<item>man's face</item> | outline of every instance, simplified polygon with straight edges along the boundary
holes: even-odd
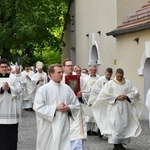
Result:
[[[81,68],[80,67],[76,67],[75,69],[75,73],[80,76],[81,76]]]
[[[25,71],[28,72],[29,72],[30,68],[31,67],[25,67]]]
[[[36,68],[37,67],[33,66],[33,70],[36,70]]]
[[[43,69],[38,69],[38,72],[41,73],[42,73]]]
[[[96,67],[91,67],[89,70],[90,75],[92,76],[96,76],[97,71]]]
[[[64,71],[67,75],[71,75],[73,71],[73,65],[72,61],[66,61],[65,64],[65,66],[63,66]]]
[[[116,80],[117,80],[121,82],[123,78],[124,75],[119,73],[116,73]]]
[[[84,68],[82,71],[83,74],[88,74],[88,70],[87,72]]]
[[[8,65],[6,64],[1,64],[0,67],[0,73],[2,74],[6,74],[8,70]]]
[[[62,67],[54,67],[54,71],[55,69],[54,73],[51,73],[50,75],[53,81],[57,83],[59,83],[62,79],[63,75],[63,71]]]
[[[112,75],[112,73],[109,73],[107,70],[105,73],[105,78],[108,80],[110,80]]]
[[[8,65],[7,72],[9,74],[10,74],[12,70],[13,69],[9,66]]]
[[[15,73],[18,74],[20,74],[20,67],[16,67],[15,69]]]

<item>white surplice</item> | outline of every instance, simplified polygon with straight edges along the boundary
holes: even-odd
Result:
[[[47,83],[47,75],[43,70],[40,74],[40,72],[35,73],[31,78],[31,80],[33,84],[34,85],[36,85],[32,88],[34,89],[31,94],[32,103],[34,100],[34,98],[37,90],[43,85]],[[42,77],[43,81],[40,81],[39,83],[39,81]]]
[[[84,81],[88,90],[88,91],[92,91],[91,90],[96,81],[97,80],[101,77],[100,76],[96,74],[96,76],[92,77],[90,75],[84,78]]]
[[[30,95],[33,91],[34,89],[33,88],[33,84],[31,80],[31,78],[34,74],[34,72],[32,71],[26,72],[28,71],[23,71],[22,74],[24,76],[28,75],[30,78],[26,78],[25,76],[24,85],[24,100],[30,100]]]
[[[24,83],[24,89],[23,94],[24,92],[23,99],[22,107],[23,109],[26,108],[32,108],[32,92],[34,91],[35,87],[35,82],[34,84],[31,80],[31,77],[35,74],[34,73],[33,71],[26,72],[28,71],[24,71],[23,70],[22,75],[25,76],[25,79],[23,83]],[[27,74],[30,78],[26,78],[26,76]]]
[[[142,102],[139,97],[139,94],[137,90],[129,80],[123,80],[126,82],[121,83],[116,81],[116,79],[113,79],[104,85],[92,107],[93,112],[94,116],[102,135],[106,135],[109,137],[108,142],[114,144],[122,143],[126,143],[130,142],[127,139],[138,136],[141,132],[141,128],[140,125],[139,120],[138,120],[141,114],[142,110]],[[119,95],[123,95],[121,94],[127,95],[131,102],[127,101],[128,100],[120,101],[116,101],[116,97]]]
[[[14,74],[16,78],[16,81],[15,81],[18,86],[19,84],[19,87],[21,91],[20,95],[19,93],[17,97],[20,103],[19,104],[20,111],[22,108],[23,99],[24,91],[23,93],[24,89],[24,85],[25,77],[22,73],[16,74],[17,73]]]
[[[36,150],[70,150],[70,126],[68,113],[60,112],[61,111],[56,111],[56,106],[62,102],[66,104],[70,107],[72,116],[71,119],[76,119],[76,117],[78,113],[79,103],[77,98],[74,93],[68,85],[61,83],[56,83],[51,80],[50,81],[50,82],[40,87],[36,93],[34,101],[34,105],[33,109],[34,109],[36,113],[37,123],[37,146]]]
[[[107,80],[105,76],[101,76],[103,77],[98,78],[95,82],[91,89],[88,99],[87,103],[87,107],[84,108],[84,111],[85,115],[90,117],[94,117],[93,114],[91,107],[92,105],[95,101],[98,95],[102,88],[109,80]]]
[[[96,125],[94,117],[92,112],[92,108],[87,104],[84,108],[83,106],[83,111],[85,116],[85,120],[87,124],[87,130],[91,130],[92,131],[97,132],[97,125]],[[86,95],[87,100],[86,98],[87,103],[89,103],[88,100],[89,102],[89,98],[91,91],[91,90],[95,83],[100,77],[100,76],[96,74],[97,75],[93,77],[93,75],[91,78],[90,74],[88,77],[84,78],[84,81],[86,89],[88,92],[87,97]]]
[[[105,78],[107,77],[103,76],[101,77],[95,81],[95,82],[91,90],[90,95],[88,100],[88,104],[93,104],[95,101],[99,93],[104,85],[109,81],[111,81]]]
[[[4,90],[4,92],[0,94],[0,124],[15,124],[19,122],[19,117],[21,117],[20,104],[20,99],[18,99],[18,94],[19,96],[21,92],[20,83],[19,85],[17,81],[16,83],[16,78],[14,74],[9,74],[11,75],[7,78],[0,78],[0,88],[5,84],[3,83],[7,82],[10,88],[10,92],[9,92],[6,90]]]

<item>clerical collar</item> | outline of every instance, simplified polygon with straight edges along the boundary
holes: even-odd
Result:
[[[73,73],[69,74],[64,73],[66,76],[73,75]]]
[[[37,74],[43,74],[43,70],[42,72],[37,72]]]
[[[60,85],[62,83],[60,82],[56,82],[52,80],[50,80],[50,82],[56,85]]]
[[[123,77],[122,81],[118,81],[115,77],[113,80],[113,81],[118,84],[120,84],[120,85],[125,83],[126,81]]]
[[[96,75],[94,76],[89,75],[91,76],[89,77],[96,77]]]
[[[16,77],[20,77],[21,75],[21,73],[17,74],[15,74]]]
[[[7,78],[11,75],[7,73],[5,74],[1,74],[0,72],[0,78]]]

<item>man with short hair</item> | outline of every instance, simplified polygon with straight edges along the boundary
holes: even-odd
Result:
[[[112,77],[113,72],[112,68],[107,68],[105,71],[105,75],[100,77],[100,78],[96,80],[94,85],[93,85],[91,90],[90,95],[88,102],[88,104],[93,104],[95,101],[99,93],[102,88],[107,82],[111,80],[111,75]]]
[[[32,69],[33,72],[36,73],[37,73],[37,71],[36,64],[33,64]]]
[[[56,64],[52,65],[50,65],[48,71],[51,78],[51,80],[47,83],[40,87],[36,93],[34,101],[34,107],[33,107],[36,113],[37,123],[37,145],[36,150],[70,150],[70,127],[69,116],[73,119],[75,119],[77,115],[78,111],[79,104],[77,98],[72,90],[68,85],[61,83],[62,78],[63,76],[63,72],[62,65]]]
[[[16,76],[16,81],[20,82],[22,85],[22,87],[25,79],[25,77],[21,72],[20,66],[15,66],[15,71],[14,75]]]
[[[102,134],[102,135],[106,135],[108,137],[108,141],[110,144],[114,144],[114,146],[113,150],[123,150],[127,149],[121,144],[128,144],[130,140],[130,137],[136,137],[141,133],[141,129],[140,125],[139,120],[138,120],[140,116],[142,111],[140,108],[142,105],[140,100],[138,91],[134,85],[128,80],[124,78],[124,71],[120,68],[116,70],[115,78],[104,85],[92,107],[93,112],[95,119]]]
[[[85,132],[87,132],[85,120],[83,112],[81,103],[80,104],[80,109],[76,119],[74,120],[70,120],[70,136],[71,146],[71,150],[82,150],[83,148],[83,139],[86,139],[87,137],[87,133]],[[63,69],[64,71],[62,83],[63,81],[65,84],[65,76],[70,75],[76,75],[73,71],[73,62],[69,59],[65,59],[63,62]],[[78,92],[77,95],[79,101],[81,102],[80,98],[81,100],[82,98],[82,93],[83,83],[81,77],[80,80],[80,87],[81,91]]]
[[[31,95],[34,89],[35,85],[33,85],[33,81],[32,83],[31,78],[34,74],[34,72],[30,70],[31,68],[28,64],[27,66],[26,64],[25,69],[22,73],[23,76],[25,76],[24,85],[24,92],[23,90],[24,94],[23,98],[22,109],[23,109],[27,111],[33,111],[32,106],[33,106],[32,101],[32,95]]]
[[[84,78],[84,81],[89,92],[91,92],[91,90],[96,81],[101,77],[97,74],[97,66],[90,66],[89,69],[89,75],[88,76]]]
[[[88,70],[85,68],[83,68],[82,71],[83,77],[87,77],[89,74]]]
[[[21,92],[18,96],[17,98],[20,99],[20,105],[19,103],[20,107],[20,111],[22,108],[23,96],[24,94],[23,93],[24,87],[25,77],[21,72],[20,66],[15,66],[15,73],[14,74],[16,78],[16,83],[20,85]]]
[[[72,61],[70,61],[72,60],[68,58],[64,60],[62,65],[63,65],[64,74],[69,75],[73,75],[74,74],[75,75],[74,71],[73,73],[74,69],[74,66]],[[65,77],[65,76],[64,75],[64,77]]]
[[[97,133],[97,126],[95,122],[95,120],[93,116],[91,107],[89,107],[88,105],[83,108],[85,116],[85,118],[87,125],[87,135],[88,135],[92,136],[91,135],[95,136],[99,135]],[[87,97],[87,102],[88,104],[90,94],[91,92],[91,90],[95,83],[100,77],[97,73],[97,66],[90,66],[89,69],[89,74],[88,76],[84,78],[84,82],[87,90],[88,90],[89,93]]]
[[[81,67],[79,65],[75,65],[77,66],[74,66],[74,70],[75,74],[79,75],[81,78],[82,72],[81,71]]]
[[[20,113],[19,110],[21,110],[17,107],[21,107],[17,104],[19,104],[17,97],[20,93],[21,91],[20,87],[15,82],[16,78],[14,74],[7,73],[8,69],[8,63],[7,59],[0,59],[0,150],[17,150],[18,132],[18,125]]]
[[[113,72],[112,68],[107,68],[105,71],[105,75],[96,80],[93,86],[92,87],[88,101],[88,106],[91,107],[95,101],[98,95],[102,88],[107,82],[111,80],[111,77]],[[98,128],[98,135],[101,139],[103,136],[101,134],[100,130]],[[94,118],[93,113],[91,113],[91,114]]]

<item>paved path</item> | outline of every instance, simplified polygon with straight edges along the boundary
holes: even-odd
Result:
[[[36,124],[35,113],[33,112],[29,112],[23,111],[22,114],[22,123],[20,123],[19,130],[18,149],[19,150],[36,150]],[[143,130],[141,134],[136,138],[131,139],[131,143],[126,147],[130,149],[131,150],[150,150],[150,130],[148,121],[142,121],[141,124]],[[100,139],[96,136],[89,136],[87,140],[85,141],[84,142],[84,150],[112,150],[113,146],[113,145],[108,144],[108,143],[106,139]]]

